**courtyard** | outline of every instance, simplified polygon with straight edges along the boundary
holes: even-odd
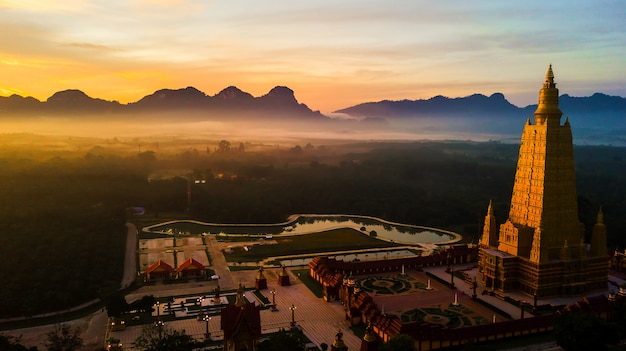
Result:
[[[492,323],[495,315],[496,320],[503,320],[509,317],[497,313],[474,300],[471,296],[460,290],[451,288],[437,279],[433,279],[425,273],[415,270],[408,270],[403,274],[399,272],[391,272],[387,274],[360,275],[353,278],[356,287],[370,295],[384,314],[397,316],[403,323],[417,322],[441,325],[450,328],[457,328]]]

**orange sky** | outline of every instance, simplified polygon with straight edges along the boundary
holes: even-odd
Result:
[[[595,92],[626,96],[626,68],[622,59],[626,57],[625,8],[620,2],[609,1],[578,4],[562,1],[510,4],[488,1],[449,1],[438,3],[423,1],[234,1],[174,0],[106,1],[68,0],[61,2],[49,0],[0,0],[0,59],[0,95],[7,96],[14,93],[44,100],[58,90],[79,89],[91,96],[130,103],[159,89],[193,86],[212,96],[231,84],[256,96],[263,95],[276,85],[285,85],[294,90],[299,101],[325,113],[367,101],[429,98],[439,94],[452,97],[501,92],[512,102],[520,106],[535,103],[547,65],[553,63],[561,93],[584,97]]]

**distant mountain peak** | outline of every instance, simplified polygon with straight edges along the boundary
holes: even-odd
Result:
[[[296,102],[297,103],[294,92],[293,90],[285,86],[276,86],[266,95],[264,96],[274,99],[280,99],[280,100]]]
[[[175,97],[182,98],[180,97],[191,98],[202,98],[206,97],[206,94],[197,89],[193,87],[189,86],[189,87],[178,89],[161,89],[156,91],[151,95],[148,96],[153,96],[159,98]]]
[[[53,102],[51,103],[60,102],[72,102],[89,100],[93,99],[86,94],[82,91],[77,89],[69,89],[54,93],[52,96],[47,99],[47,102]]]
[[[241,99],[250,100],[255,98],[250,94],[245,92],[234,86],[229,86],[221,91],[216,95],[213,97],[218,99],[227,100],[236,100]]]

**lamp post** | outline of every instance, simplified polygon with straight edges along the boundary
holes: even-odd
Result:
[[[209,322],[211,319],[212,318],[208,315],[207,315],[203,317],[203,319],[205,322],[206,327],[205,334],[205,340],[210,340],[209,323]]]
[[[159,320],[156,321],[158,322],[154,323],[158,330],[159,338],[162,338],[163,330],[163,328],[165,324],[163,321]]]
[[[157,316],[157,320],[159,319],[160,315],[160,302],[158,301],[156,302]]]
[[[450,268],[449,271],[451,278],[450,284],[450,288],[453,289],[455,288],[454,279],[454,273],[453,268]]]
[[[276,305],[275,298],[276,292],[275,288],[272,288],[271,292],[272,296],[272,311],[276,311],[277,310]]]
[[[199,321],[202,320],[204,320],[203,307],[202,302],[203,304],[204,297],[201,297],[196,300],[198,301],[200,306],[200,310],[197,318]]]
[[[291,311],[291,323],[292,327],[295,327],[295,311],[296,307],[293,303],[289,308]]]
[[[476,277],[474,277],[474,279],[472,283],[473,292],[472,297],[473,300],[476,300],[477,296],[476,291],[478,285],[477,282]]]

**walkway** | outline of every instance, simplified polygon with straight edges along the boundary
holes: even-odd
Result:
[[[220,289],[227,290],[235,289],[239,286],[233,280],[228,267],[228,264],[222,252],[221,251],[220,246],[217,242],[215,235],[208,235],[204,237],[206,241],[211,261],[212,267],[211,267],[220,278],[219,281]]]
[[[478,286],[476,290],[478,298],[486,302],[511,315],[512,319],[519,319],[521,316],[521,309],[495,296],[486,295],[482,295],[482,291],[486,289],[478,275],[479,273],[475,263],[462,264],[454,265],[454,270],[458,271],[462,270],[473,279],[475,276]],[[556,306],[572,304],[580,300],[583,296],[575,297],[559,297],[540,299],[537,302],[538,306],[543,305],[551,304]],[[450,275],[446,270],[446,266],[435,266],[431,267],[424,267],[423,270],[432,274],[440,278],[445,281],[450,281]],[[470,284],[456,277],[454,278],[456,290],[471,296],[473,292]],[[505,295],[519,301],[525,301],[529,304],[533,305],[533,298],[520,292],[513,292],[505,293]],[[589,296],[606,295],[608,292],[608,288],[606,292],[599,292],[590,294]],[[527,311],[524,314],[525,317],[530,317],[533,315]],[[619,281],[619,278],[611,276],[609,277]]]

